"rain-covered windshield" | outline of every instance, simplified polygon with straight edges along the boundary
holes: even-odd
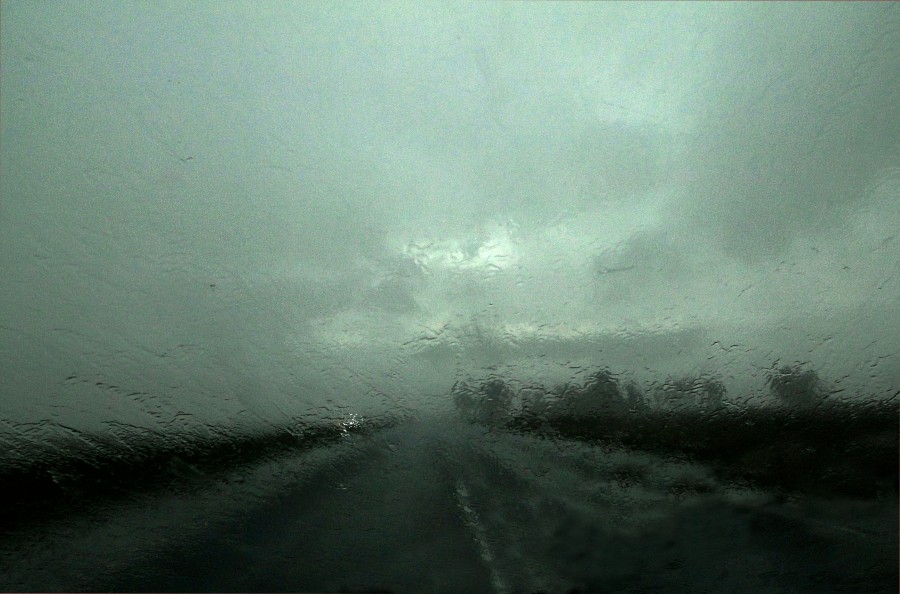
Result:
[[[522,592],[897,591],[898,406],[900,386],[900,8],[897,4],[149,2],[9,2],[2,2],[0,44],[0,590]]]

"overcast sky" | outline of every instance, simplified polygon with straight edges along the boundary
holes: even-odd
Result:
[[[879,398],[897,392],[900,372],[900,4],[573,3],[42,2],[2,3],[0,233],[0,423],[46,420],[93,428],[119,422],[145,426],[269,420],[285,415],[428,408],[457,378],[493,365],[524,381],[544,381],[601,364],[649,383],[672,373],[717,373],[735,395],[761,389],[763,373],[775,360],[807,362],[829,381],[854,385]]]

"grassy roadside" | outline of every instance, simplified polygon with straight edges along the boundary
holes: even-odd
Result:
[[[85,511],[100,504],[142,493],[181,487],[221,477],[238,468],[293,451],[313,449],[335,443],[350,434],[366,434],[392,426],[393,420],[381,419],[351,425],[298,423],[265,433],[174,439],[158,433],[132,436],[128,439],[112,440],[109,436],[84,434],[59,440],[24,460],[0,466],[0,534],[47,520]]]
[[[623,412],[587,417],[559,414],[541,418],[523,415],[512,418],[507,424],[509,430],[550,437],[557,436],[678,456],[710,466],[726,480],[742,480],[764,488],[815,496],[867,498],[898,494],[898,445],[900,441],[900,417],[896,401],[860,404],[835,402],[808,409],[750,407],[706,413],[700,410]]]

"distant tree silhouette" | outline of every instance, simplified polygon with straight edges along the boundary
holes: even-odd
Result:
[[[690,407],[694,404],[694,398],[693,389],[694,379],[686,377],[678,378],[668,377],[662,385],[657,387],[655,391],[655,399],[658,407],[664,409],[672,409],[677,410]]]
[[[519,391],[522,399],[522,413],[527,416],[532,417],[545,417],[549,410],[549,405],[547,397],[547,390],[541,385],[529,386]]]
[[[503,421],[508,415],[514,396],[512,389],[502,380],[498,378],[493,378],[481,383],[480,389],[480,414],[481,420],[490,423],[495,423]]]
[[[570,397],[581,389],[568,382],[563,382],[555,385],[550,392],[556,399],[561,400]]]
[[[705,410],[720,410],[723,406],[724,397],[727,393],[725,386],[719,379],[710,377],[701,378],[699,400],[698,405]]]
[[[822,401],[827,395],[825,387],[815,371],[810,369],[804,369],[802,364],[783,365],[776,369],[774,365],[767,373],[766,383],[774,396],[784,403],[795,406],[812,406]]]
[[[623,411],[626,407],[624,399],[620,390],[617,378],[608,369],[602,369],[591,374],[583,386],[579,389],[571,389],[564,395],[566,412],[578,416],[585,417]]]
[[[662,387],[657,389],[656,395],[657,403],[661,408],[677,409],[692,408],[700,408],[706,410],[716,410],[722,407],[726,389],[723,383],[718,378],[708,377],[683,376],[678,378],[668,377]]]
[[[648,409],[648,405],[639,386],[634,381],[630,381],[625,386],[625,401],[627,408],[631,411],[640,411]]]
[[[514,394],[512,390],[502,379],[494,377],[483,381],[475,387],[471,385],[472,380],[466,381],[457,381],[451,390],[451,395],[455,406],[463,419],[472,422],[495,424],[502,422],[508,417]]]
[[[465,420],[472,422],[476,421],[477,413],[477,397],[467,381],[456,381],[451,389],[451,395],[455,406],[461,417]]]

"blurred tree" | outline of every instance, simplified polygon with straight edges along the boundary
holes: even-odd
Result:
[[[520,394],[522,399],[522,413],[527,416],[534,417],[544,417],[547,415],[549,408],[547,396],[547,390],[541,385],[533,385],[520,390]]]
[[[491,378],[481,384],[480,390],[479,413],[479,420],[492,424],[501,422],[507,418],[514,396],[512,389],[501,379],[497,378]]]
[[[700,379],[699,386],[699,395],[698,404],[702,409],[712,411],[722,409],[724,398],[727,393],[727,389],[720,379],[708,376]]]
[[[656,400],[659,408],[671,410],[679,410],[691,407],[696,404],[696,399],[694,393],[694,378],[690,377],[679,377],[681,378],[668,377],[663,384],[656,389]]]
[[[576,416],[592,416],[625,410],[625,401],[619,388],[618,381],[615,376],[608,369],[602,369],[592,373],[581,389],[571,390],[565,395],[567,412]]]
[[[640,411],[648,409],[648,405],[639,386],[633,381],[629,381],[625,386],[625,401],[626,405],[630,411]]]
[[[658,405],[662,408],[677,410],[687,408],[697,407],[706,410],[719,410],[723,405],[723,400],[727,391],[724,385],[719,379],[709,376],[695,377],[690,375],[677,378],[668,377],[662,387],[657,388],[656,397]]]
[[[502,422],[508,417],[514,396],[512,389],[501,379],[494,377],[484,381],[476,388],[472,388],[470,381],[457,381],[451,389],[451,395],[455,406],[461,417],[466,421],[493,424]]]
[[[553,416],[560,414],[566,414],[569,401],[579,389],[568,382],[562,382],[554,385],[552,389],[547,394],[545,398],[546,406],[548,415]]]
[[[455,406],[461,417],[466,421],[475,422],[477,415],[477,399],[473,391],[467,382],[457,380],[451,389],[451,395]]]
[[[822,382],[815,371],[810,369],[803,369],[802,364],[786,365],[776,369],[777,361],[768,372],[766,382],[773,395],[784,403],[796,406],[811,406],[819,403],[827,396],[827,392]]]

